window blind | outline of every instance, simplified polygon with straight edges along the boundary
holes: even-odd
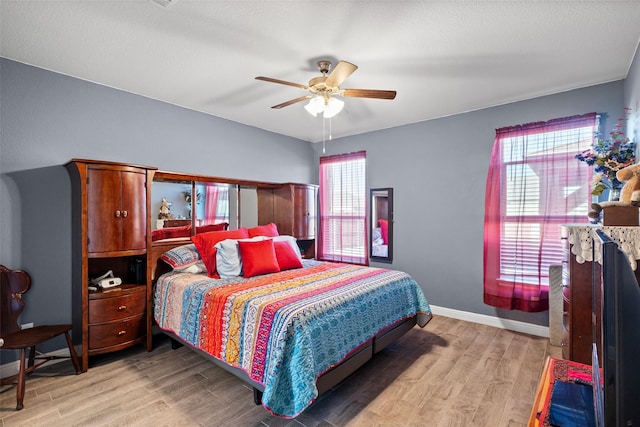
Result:
[[[504,191],[501,198],[503,213],[503,223],[500,248],[500,266],[501,278],[548,285],[548,269],[550,265],[562,263],[563,249],[560,232],[561,224],[584,222],[589,210],[590,188],[585,165],[575,159],[575,154],[590,148],[593,136],[593,125],[574,128],[548,131],[536,131],[512,136],[504,135],[501,139],[503,150]]]
[[[318,259],[367,265],[366,236],[366,185],[365,181],[366,159],[366,152],[360,152],[330,156],[320,157],[319,198],[320,211],[319,226]]]
[[[561,237],[561,225],[569,223],[587,223],[591,200],[591,169],[574,157],[592,145],[597,122],[596,112],[581,115],[497,129],[487,179],[485,198],[484,244],[484,303],[500,308],[536,312],[548,310],[548,286],[549,266],[562,263],[564,246]]]

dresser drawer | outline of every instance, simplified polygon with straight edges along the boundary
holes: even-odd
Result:
[[[136,293],[109,298],[97,299],[89,301],[89,324],[101,323],[133,317],[145,313],[146,299],[146,294],[142,292]]]
[[[89,325],[89,349],[93,350],[105,347],[113,346],[137,339],[145,334],[145,317],[141,314],[140,316],[124,320],[112,322],[93,325]]]

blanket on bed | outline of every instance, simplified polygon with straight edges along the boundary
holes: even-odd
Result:
[[[229,364],[245,371],[251,379],[264,386],[262,405],[276,415],[294,418],[317,398],[315,381],[318,376],[347,357],[350,353],[387,326],[402,319],[416,315],[418,324],[423,327],[431,317],[430,307],[419,286],[408,274],[393,270],[304,260],[305,268],[254,277],[217,280],[202,275],[172,272],[161,277],[156,284],[154,314],[159,327],[174,333],[192,345]]]

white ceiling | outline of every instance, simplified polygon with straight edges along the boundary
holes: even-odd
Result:
[[[306,94],[303,89],[255,80],[259,75],[305,84],[319,74],[315,65],[318,59],[346,60],[360,66],[345,82],[341,88],[389,89],[398,91],[395,101],[344,97],[345,109],[332,120],[332,137],[336,138],[378,130],[625,78],[640,38],[640,0],[629,1],[527,1],[332,1],[208,1],[178,0],[165,9],[147,0],[106,1],[0,0],[0,56],[307,141],[322,141],[322,119],[310,116],[300,103],[277,110],[269,107]]]

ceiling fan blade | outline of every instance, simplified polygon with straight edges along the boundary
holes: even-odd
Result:
[[[325,82],[326,85],[332,87],[339,87],[352,73],[356,71],[358,67],[355,65],[345,61],[340,61],[332,72],[330,73]]]
[[[312,95],[307,95],[297,98],[293,99],[277,105],[270,107],[274,109],[279,109],[305,100],[308,99],[312,98]]]
[[[299,88],[306,90],[307,90],[309,86],[301,84],[272,78],[262,76],[259,76],[254,79],[286,85],[287,85]]]
[[[348,97],[375,98],[378,99],[387,99],[391,100],[395,99],[396,95],[396,91],[390,90],[383,90],[361,89],[343,89],[340,94],[343,96]]]

